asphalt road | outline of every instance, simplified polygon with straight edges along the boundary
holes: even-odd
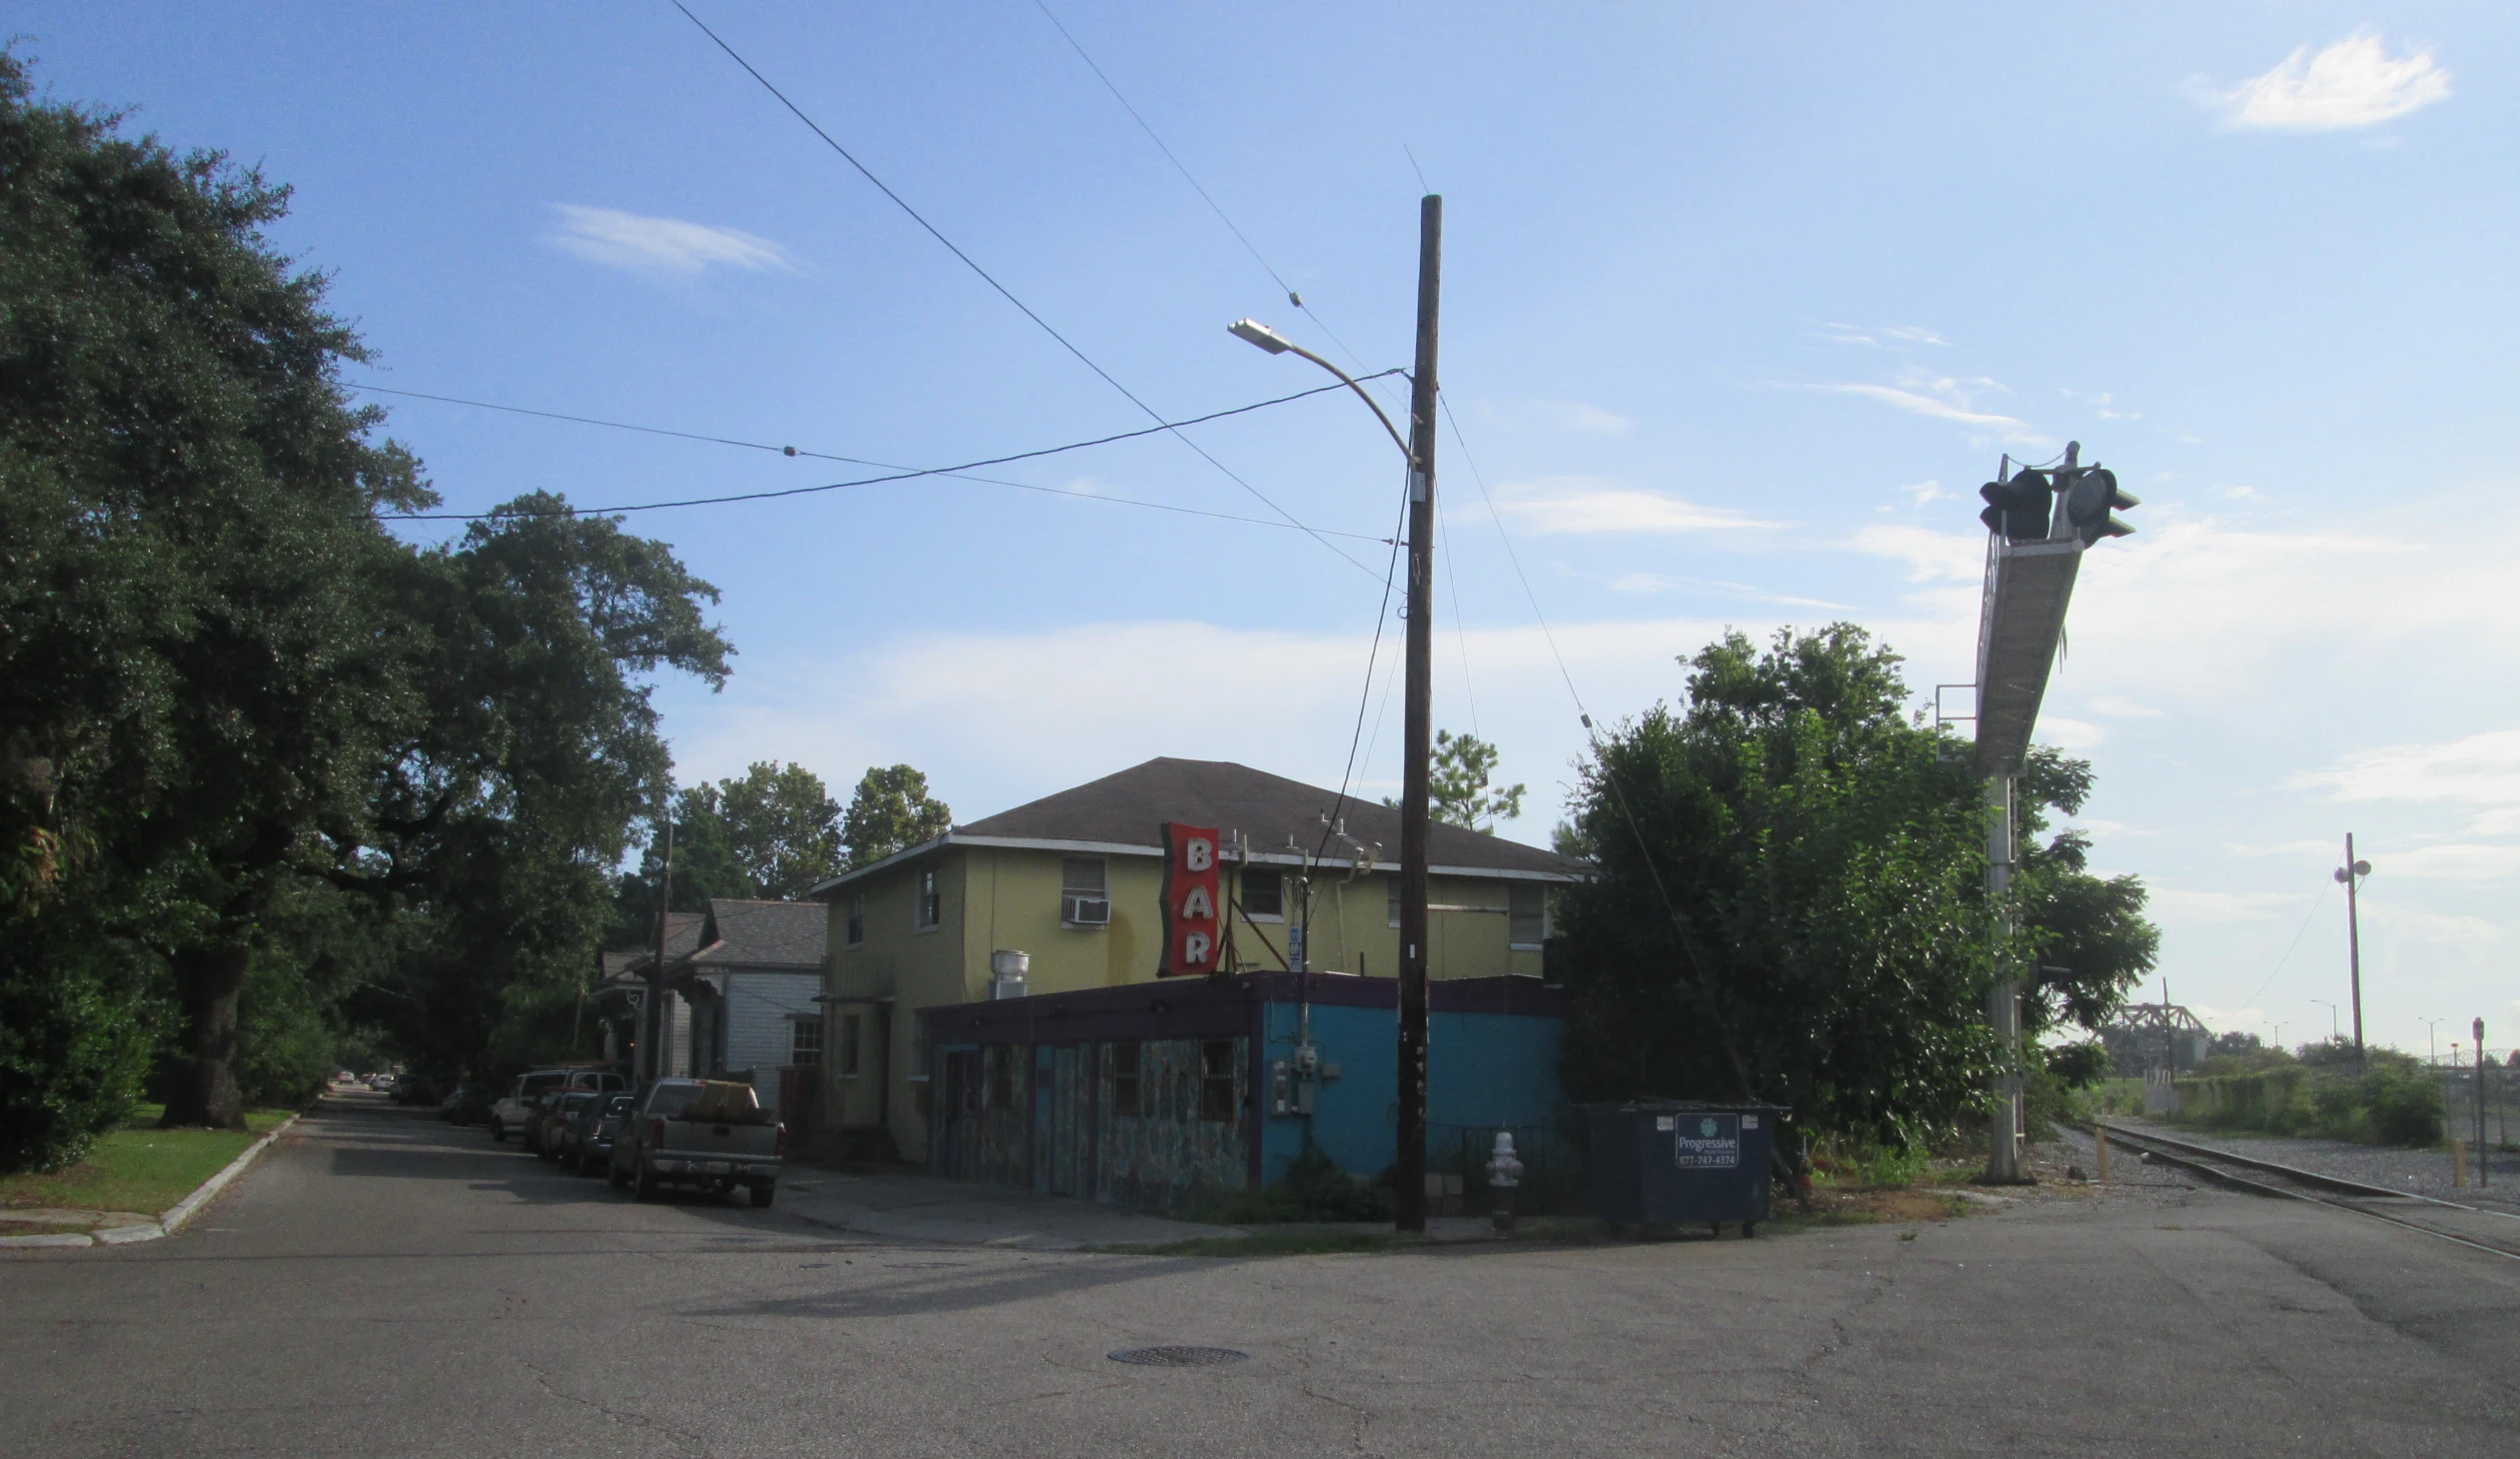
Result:
[[[2221,1192],[2161,1190],[2041,1203],[1945,1224],[1591,1248],[1469,1248],[1398,1255],[1223,1261],[911,1246],[832,1236],[785,1212],[700,1197],[643,1205],[420,1114],[335,1101],[181,1235],[145,1246],[0,1257],[0,1452],[9,1455],[706,1455],[1639,1454],[2507,1454],[2520,1427],[2520,1265],[2357,1217]],[[1242,1349],[1248,1362],[1182,1370],[1124,1366],[1106,1354],[1146,1343]]]

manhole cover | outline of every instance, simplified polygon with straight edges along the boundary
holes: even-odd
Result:
[[[1247,1360],[1249,1355],[1238,1350],[1210,1347],[1186,1346],[1155,1346],[1114,1351],[1108,1355],[1111,1360],[1138,1365],[1176,1367],[1208,1366],[1234,1363]]]

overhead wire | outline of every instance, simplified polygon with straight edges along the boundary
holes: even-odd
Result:
[[[1044,0],[1034,0],[1038,8],[1100,82],[1234,237],[1287,296],[1289,304],[1308,316],[1338,348],[1362,369],[1362,361],[1302,298],[1300,294],[1270,262],[1187,167]]]
[[[882,468],[886,475],[804,487],[599,508],[564,508],[542,513],[513,512],[393,514],[386,521],[480,521],[519,516],[605,515],[788,498],[921,478],[950,477],[1022,490],[1310,533],[1318,531],[1359,541],[1382,543],[1385,539],[1197,509],[969,475],[978,468],[1045,457],[1157,434],[1171,425],[1190,425],[1247,413],[1345,388],[1331,385],[1165,425],[945,467],[913,468],[739,440],[464,399],[362,385],[357,388],[546,419],[676,438]]]
[[[1300,293],[1274,266],[1191,171],[1044,0],[1035,0],[1036,7],[1119,105],[1250,256],[1286,295],[1289,304],[1311,319],[1327,338],[1362,371],[1364,360],[1303,300]],[[1387,571],[1356,724],[1331,822],[1326,825],[1317,856],[1325,849],[1348,798],[1384,629],[1389,616],[1390,589],[1396,566],[1399,538],[1405,534],[1406,507],[1404,502],[1401,527],[1395,530],[1391,567]],[[1464,647],[1465,689],[1469,688],[1466,641]],[[1397,372],[1385,372],[1383,376],[1361,377],[1367,383]],[[1457,582],[1454,589],[1457,625],[1459,618]],[[1381,718],[1378,713],[1375,731],[1378,739]],[[1474,733],[1477,728],[1474,697],[1473,708]]]
[[[1165,419],[1012,292],[871,171],[681,1],[669,0],[687,19],[819,139],[959,261],[1073,357],[1151,419],[1161,422]],[[1203,460],[1273,511],[1370,578],[1371,570],[1321,533],[1316,532],[1176,428],[1166,426],[1168,431]]]

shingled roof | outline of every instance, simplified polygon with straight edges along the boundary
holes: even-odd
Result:
[[[1239,831],[1261,860],[1323,847],[1325,813],[1336,811],[1350,839],[1379,847],[1376,866],[1397,866],[1401,822],[1398,810],[1351,794],[1342,805],[1338,792],[1232,762],[1160,757],[955,828],[939,841],[901,853],[904,858],[949,843],[1076,845],[1110,852],[1160,854],[1160,826],[1166,819],[1214,826],[1230,838]],[[1586,874],[1584,864],[1550,850],[1438,822],[1429,828],[1429,862],[1434,867],[1571,879]],[[1345,865],[1351,852],[1334,837],[1323,852],[1326,862]],[[873,869],[867,866],[836,879],[831,886]]]
[[[703,967],[788,968],[817,971],[824,964],[829,912],[823,903],[749,899],[711,898],[703,943],[690,959]]]

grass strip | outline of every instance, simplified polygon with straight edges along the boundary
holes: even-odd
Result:
[[[164,1107],[142,1104],[125,1126],[102,1135],[86,1159],[65,1170],[48,1174],[28,1172],[0,1177],[0,1209],[45,1207],[133,1212],[154,1216],[171,1207],[241,1154],[247,1147],[290,1115],[286,1110],[249,1111],[247,1131],[155,1128]]]

